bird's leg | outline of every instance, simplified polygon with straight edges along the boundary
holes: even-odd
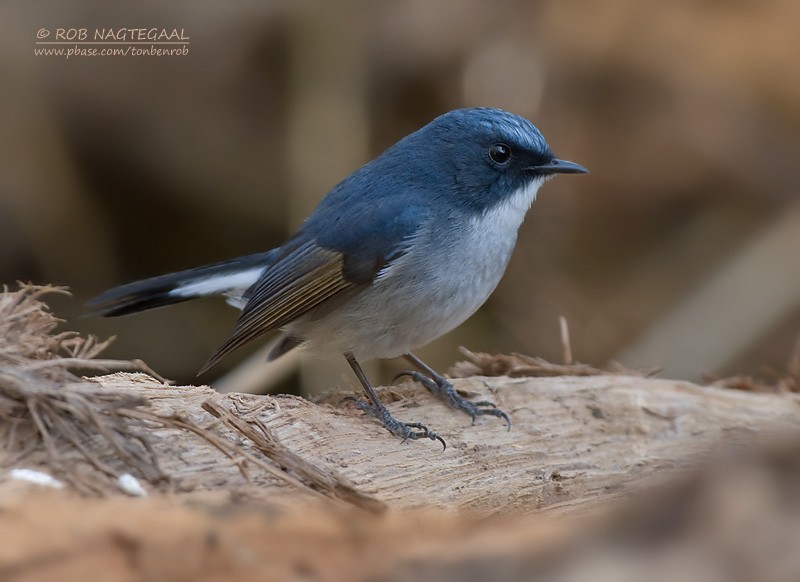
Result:
[[[510,430],[511,422],[508,414],[501,410],[493,403],[489,401],[472,402],[459,395],[451,383],[444,377],[440,375],[411,353],[407,353],[403,357],[421,371],[405,371],[396,375],[395,379],[403,376],[407,376],[425,386],[435,395],[444,400],[452,407],[463,411],[470,415],[473,421],[480,415],[490,415],[504,419],[507,425],[507,429]]]
[[[345,398],[354,402],[359,409],[380,420],[386,429],[390,432],[403,438],[403,441],[410,439],[415,440],[426,438],[439,441],[446,450],[446,442],[434,432],[429,430],[426,426],[418,422],[408,423],[401,422],[395,419],[380,401],[374,389],[369,382],[361,367],[351,353],[346,353],[345,357],[365,390],[368,394],[372,404],[365,402],[354,397]]]

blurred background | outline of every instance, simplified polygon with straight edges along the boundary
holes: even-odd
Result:
[[[186,383],[228,333],[238,314],[221,300],[204,300],[121,319],[81,318],[83,301],[113,285],[272,248],[289,236],[329,188],[397,140],[449,109],[468,106],[497,106],[532,119],[557,155],[589,167],[590,176],[563,177],[546,184],[525,223],[506,276],[486,306],[462,327],[417,353],[441,371],[458,359],[459,344],[475,351],[518,352],[560,360],[559,315],[567,317],[575,358],[598,366],[615,359],[629,366],[662,366],[665,376],[697,380],[707,375],[762,374],[783,370],[800,332],[800,39],[800,4],[793,0],[679,1],[499,0],[284,2],[275,1],[119,3],[73,0],[30,3],[18,0],[0,5],[0,282],[10,285],[19,280],[70,286],[75,298],[52,300],[67,328],[118,338],[108,356],[143,359],[164,376]],[[181,27],[190,38],[186,56],[65,57],[34,55],[37,29]],[[228,389],[307,391],[355,384],[343,362],[315,363],[304,355],[268,368],[262,365],[264,343],[243,349],[200,380]],[[371,369],[383,383],[402,367],[396,362],[380,362]],[[248,374],[235,368],[249,356]]]

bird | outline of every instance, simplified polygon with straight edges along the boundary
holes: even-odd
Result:
[[[460,395],[448,381],[411,352],[459,326],[485,302],[501,280],[516,243],[518,231],[543,182],[559,174],[588,173],[584,166],[555,157],[540,131],[528,119],[500,109],[480,107],[450,110],[405,137],[332,188],[289,240],[277,248],[221,262],[137,281],[107,290],[86,303],[98,316],[121,316],[202,297],[221,296],[242,312],[229,336],[210,357],[198,375],[244,344],[271,332],[281,333],[267,359],[273,360],[302,345],[317,354],[343,354],[369,399],[350,398],[361,411],[377,419],[391,433],[405,440],[432,439],[446,447],[445,439],[422,423],[397,420],[380,400],[359,362],[371,359],[405,358],[415,369],[400,374],[420,383],[451,407],[475,417],[483,415],[498,417],[511,427],[509,415],[488,401],[473,402]]]

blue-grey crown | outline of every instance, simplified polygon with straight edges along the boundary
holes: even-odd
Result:
[[[469,108],[453,110],[441,116],[437,120],[459,123],[468,126],[481,125],[494,135],[506,136],[509,141],[525,149],[544,153],[549,152],[549,148],[544,138],[537,128],[527,119],[500,109],[492,108]]]

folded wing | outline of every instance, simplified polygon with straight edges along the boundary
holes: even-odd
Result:
[[[380,232],[358,232],[359,226],[355,227],[337,242],[333,242],[328,233],[315,233],[313,229],[303,229],[279,251],[275,262],[268,268],[245,294],[246,304],[234,329],[229,337],[213,354],[198,374],[203,373],[225,356],[255,338],[283,327],[327,301],[347,294],[354,296],[371,285],[378,273],[406,252],[408,246],[424,222],[427,214],[415,208],[396,208],[390,219],[381,223],[387,226]],[[394,210],[387,206],[385,211]]]

